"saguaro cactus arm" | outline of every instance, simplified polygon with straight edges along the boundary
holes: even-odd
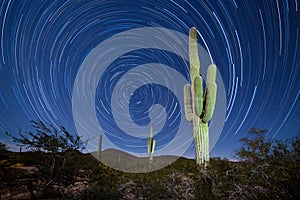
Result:
[[[196,115],[200,117],[202,113],[203,109],[203,84],[202,77],[198,75],[197,75],[194,80],[193,83],[193,90],[194,94],[193,97],[194,106],[194,110],[193,110]]]
[[[192,122],[193,118],[192,101],[192,99],[191,88],[189,84],[185,84],[187,85],[184,85],[184,106],[185,114],[187,121]]]
[[[216,98],[217,87],[216,83],[211,83],[213,84],[209,84],[206,89],[205,100],[205,112],[203,112],[202,120],[204,123],[208,123],[211,119],[212,118],[215,106]]]
[[[213,64],[209,66],[207,76],[207,81],[205,97],[205,106],[202,118],[202,120],[204,123],[208,123],[211,119],[212,118],[215,106],[217,90],[217,84],[215,83],[216,75],[216,66]]]

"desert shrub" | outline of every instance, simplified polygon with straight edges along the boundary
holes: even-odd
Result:
[[[212,192],[221,199],[287,199],[300,199],[300,194],[298,189],[300,186],[300,174],[299,170],[300,164],[298,155],[300,143],[299,138],[288,141],[283,141],[268,139],[261,133],[257,133],[241,139],[244,145],[236,152],[238,162],[228,162],[228,164],[224,163],[220,166],[221,162],[213,163],[212,162],[208,171],[208,175],[212,180]]]
[[[35,132],[25,132],[19,131],[17,136],[6,133],[9,136],[19,145],[25,146],[31,153],[29,158],[25,156],[29,154],[23,154],[21,159],[27,164],[32,164],[38,169],[34,173],[34,178],[31,185],[30,190],[39,190],[38,198],[43,198],[43,194],[50,197],[52,194],[56,196],[60,193],[61,188],[66,187],[76,181],[74,174],[76,174],[80,168],[76,163],[76,158],[80,152],[78,151],[83,149],[84,145],[79,136],[70,134],[63,126],[59,131],[53,126],[48,126],[41,122],[32,121],[32,125],[35,129]]]

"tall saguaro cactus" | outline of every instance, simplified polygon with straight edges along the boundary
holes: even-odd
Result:
[[[193,123],[194,141],[196,149],[196,161],[197,165],[206,165],[209,160],[209,132],[208,123],[211,119],[214,111],[215,106],[217,89],[216,80],[216,66],[212,63],[208,68],[207,72],[206,85],[206,90],[204,95],[203,92],[203,80],[200,69],[200,63],[198,55],[197,32],[196,27],[191,27],[189,34],[189,51],[190,73],[191,85],[187,83],[184,87],[184,104],[186,119]]]
[[[150,159],[151,162],[153,159],[153,155],[156,143],[156,140],[153,139],[153,133],[152,124],[150,124],[150,136],[147,140],[148,152]]]

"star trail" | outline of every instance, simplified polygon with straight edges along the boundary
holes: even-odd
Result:
[[[155,0],[151,1],[139,0],[56,1],[48,0],[41,1],[29,0],[18,1],[2,0],[0,4],[0,46],[0,124],[1,140],[13,148],[13,142],[3,133],[7,131],[17,135],[18,129],[30,131],[30,120],[40,120],[56,127],[63,126],[72,133],[82,135],[77,126],[82,126],[87,137],[92,141],[94,127],[88,127],[89,119],[77,124],[74,109],[74,95],[86,95],[81,103],[82,113],[95,113],[97,125],[110,144],[125,151],[141,154],[146,153],[146,140],[150,121],[155,121],[153,128],[158,150],[163,149],[183,133],[187,139],[176,145],[179,149],[183,146],[185,156],[194,156],[194,150],[192,138],[191,125],[184,121],[184,112],[181,103],[184,82],[189,82],[189,72],[188,61],[180,54],[188,53],[188,46],[182,41],[181,50],[172,48],[181,42],[171,37],[167,39],[163,34],[156,36],[158,43],[166,44],[166,49],[156,49],[149,44],[156,39],[144,41],[146,49],[134,49],[135,42],[141,42],[130,37],[118,40],[106,49],[98,52],[101,56],[92,57],[98,46],[117,35],[133,30],[155,27],[173,31],[187,36],[190,28],[194,26],[198,29],[199,44],[208,52],[208,63],[201,62],[201,68],[213,61],[217,65],[219,72],[219,84],[224,84],[224,94],[219,94],[225,106],[225,116],[219,123],[216,112],[210,126],[220,123],[224,125],[218,134],[211,132],[216,141],[211,150],[211,156],[233,157],[235,148],[240,147],[239,139],[247,135],[247,131],[251,126],[268,130],[266,137],[278,139],[287,139],[300,135],[300,44],[299,35],[300,21],[299,0],[273,0],[269,1],[225,0],[212,1],[206,0]],[[120,49],[123,43],[131,44],[132,50],[111,60],[104,59]],[[84,71],[82,67],[91,63],[99,68],[92,71]],[[96,103],[92,107],[84,104],[92,100]],[[77,78],[82,72],[82,78]],[[107,64],[107,68],[100,68]]]

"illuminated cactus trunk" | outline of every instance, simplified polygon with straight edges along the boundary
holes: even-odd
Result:
[[[191,85],[187,84],[184,87],[184,103],[186,119],[193,123],[194,140],[196,151],[196,161],[197,165],[206,165],[209,160],[209,132],[208,123],[211,119],[214,111],[216,99],[217,87],[215,80],[216,80],[216,67],[213,63],[209,66],[207,71],[206,88],[205,94],[203,96],[203,80],[200,69],[200,63],[198,55],[197,36],[197,31],[194,27],[190,29],[189,38],[189,51],[190,71]]]
[[[153,132],[152,125],[151,123],[150,126],[150,136],[147,140],[148,152],[150,159],[151,162],[153,159],[153,155],[156,143],[156,140],[153,139],[153,135],[152,130]]]

